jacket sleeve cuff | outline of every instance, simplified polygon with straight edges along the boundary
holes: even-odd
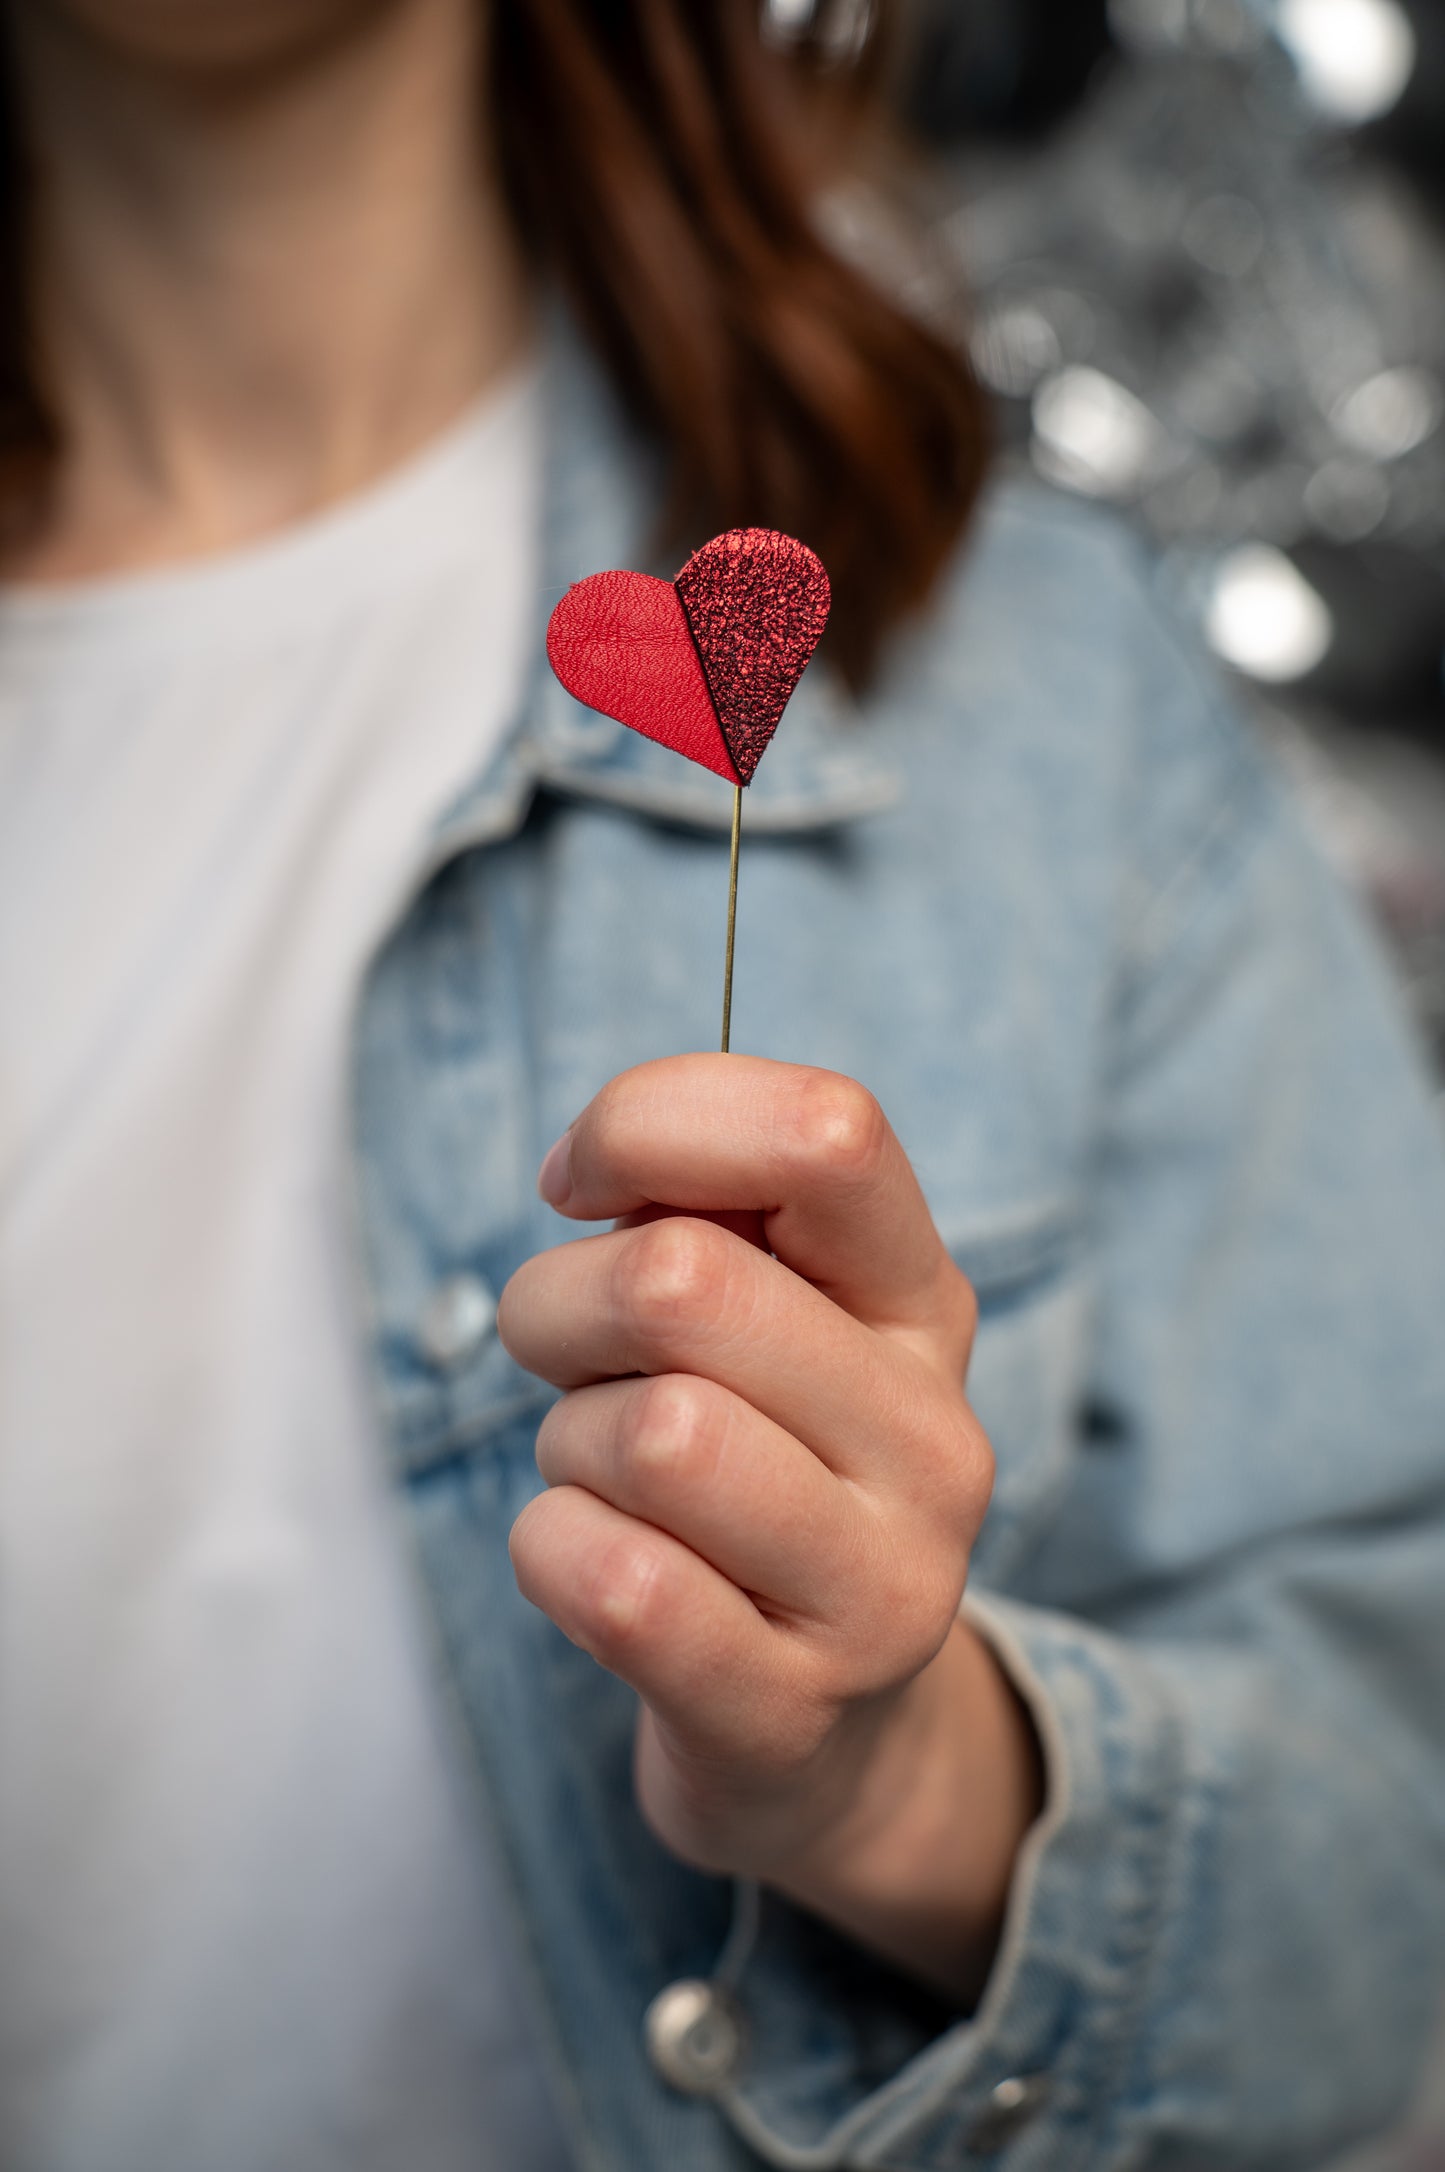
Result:
[[[766,2162],[786,2168],[889,2167],[891,2172],[937,2172],[980,2161],[1014,2172],[1055,2172],[1060,2163],[1099,2172],[1126,2155],[1120,2119],[1163,1912],[1180,1787],[1180,1731],[1156,1676],[1125,1646],[1065,1616],[971,1593],[963,1610],[1008,1674],[1036,1724],[1044,1755],[1047,1807],[1022,1848],[996,1962],[977,2014],[959,2021],[777,1897],[765,1894],[725,1965],[748,2032],[744,2063],[719,2098],[738,2130]]]

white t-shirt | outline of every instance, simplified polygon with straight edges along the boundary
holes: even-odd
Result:
[[[182,569],[0,596],[0,2164],[16,2172],[546,2172],[565,2161],[519,2013],[518,1972],[439,1716],[421,1619],[367,1406],[347,1224],[344,1083],[347,1026],[367,954],[397,907],[429,822],[496,745],[519,696],[536,574],[540,402],[532,377],[514,380],[391,479],[276,541]]]

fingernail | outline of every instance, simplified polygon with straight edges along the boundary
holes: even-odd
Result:
[[[570,1127],[551,1147],[544,1158],[538,1174],[537,1188],[542,1199],[555,1208],[560,1208],[570,1195],[572,1188],[570,1157],[572,1132]]]

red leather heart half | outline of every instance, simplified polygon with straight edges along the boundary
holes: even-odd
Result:
[[[831,600],[828,576],[816,555],[797,539],[772,530],[749,528],[727,531],[700,548],[677,575],[675,584],[699,655],[727,747],[742,782],[748,783],[824,630]]]
[[[699,654],[675,584],[634,571],[605,571],[573,584],[553,610],[547,632],[547,655],[556,677],[579,701],[711,769],[735,784],[746,780],[735,767],[710,695]]]

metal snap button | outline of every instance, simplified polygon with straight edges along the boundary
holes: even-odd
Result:
[[[1001,2081],[990,2091],[986,2108],[975,2123],[969,2138],[970,2153],[980,2155],[994,2154],[1006,2146],[1043,2107],[1050,2093],[1048,2077],[1042,2074],[1009,2077]]]
[[[436,1287],[425,1307],[418,1328],[418,1344],[431,1363],[444,1370],[453,1369],[473,1356],[493,1330],[497,1311],[496,1297],[488,1283],[476,1274],[465,1272],[446,1279]]]
[[[649,2004],[644,2021],[644,2036],[649,2059],[662,2078],[681,2093],[700,2096],[712,2095],[734,2074],[744,2045],[742,2019],[732,1999],[715,1984],[689,1978],[668,1986]]]

